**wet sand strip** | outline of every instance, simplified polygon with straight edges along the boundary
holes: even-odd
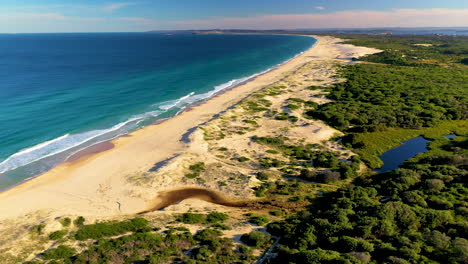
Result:
[[[104,141],[91,146],[85,148],[75,153],[69,157],[67,158],[66,162],[73,162],[78,160],[86,156],[88,156],[94,154],[103,152],[111,149],[114,148],[114,144],[110,141]]]

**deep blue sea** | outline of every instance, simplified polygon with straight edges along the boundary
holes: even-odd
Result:
[[[277,66],[311,47],[316,41],[309,37],[277,35],[214,35],[127,33],[84,33],[80,34],[0,34],[0,189],[12,185],[43,172],[63,161],[72,154],[88,146],[110,139],[154,122],[159,119],[174,116],[188,105],[204,100],[222,90],[230,87]]]

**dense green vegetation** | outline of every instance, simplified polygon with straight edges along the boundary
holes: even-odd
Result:
[[[271,263],[468,263],[468,244],[466,227],[468,223],[468,191],[466,177],[468,160],[467,143],[468,68],[461,64],[468,53],[468,38],[428,36],[346,36],[350,43],[384,49],[383,53],[367,56],[362,59],[379,64],[357,64],[342,69],[341,74],[349,81],[330,87],[328,96],[335,101],[305,112],[306,116],[322,119],[346,133],[343,143],[360,154],[362,159],[374,167],[380,166],[377,155],[407,139],[421,135],[433,141],[428,146],[430,151],[407,161],[400,169],[383,174],[357,177],[350,185],[333,192],[325,193],[323,197],[312,200],[313,204],[309,209],[284,221],[270,223],[267,228],[271,234],[282,237],[276,259],[269,259]],[[305,178],[316,177],[315,173],[305,170],[300,174]],[[452,139],[443,138],[449,134],[459,135]],[[423,46],[413,44],[432,44]]]
[[[378,64],[356,64],[342,68],[340,74],[348,81],[326,88],[330,93],[326,96],[334,101],[320,106],[315,109],[306,111],[304,115],[324,120],[334,127],[348,133],[343,139],[344,144],[357,150],[367,164],[376,169],[382,165],[377,156],[387,149],[396,146],[403,140],[426,133],[423,129],[439,127],[449,134],[458,129],[458,125],[453,125],[452,120],[466,120],[468,116],[468,68],[459,63],[468,51],[468,37],[430,36],[406,36],[346,35],[341,37],[349,39],[348,43],[379,48],[385,51],[364,57],[361,60],[373,62]],[[399,129],[396,134],[404,136],[387,140],[377,148],[368,145],[376,145],[379,132],[390,134],[385,131]],[[362,133],[375,133],[376,138]],[[447,131],[446,127],[452,127],[453,131]],[[429,44],[424,46],[414,44]]]
[[[119,235],[129,232],[134,232],[143,229],[147,226],[148,222],[145,218],[135,218],[130,220],[115,223],[111,222],[105,222],[81,226],[75,235],[75,239],[79,240],[94,239],[98,239],[102,237],[112,236]]]
[[[383,130],[393,127],[408,128],[418,128],[434,126],[444,120],[458,120],[467,118],[468,92],[468,68],[421,67],[415,68],[390,65],[357,64],[343,69],[342,74],[348,81],[331,87],[328,97],[334,101],[320,106],[316,109],[305,113],[316,118],[325,120],[336,128],[351,132],[369,132]]]
[[[331,192],[316,200],[307,213],[282,222],[269,224],[269,231],[274,235],[283,236],[282,242],[285,246],[280,248],[278,258],[271,263],[366,263],[370,261],[377,263],[466,263],[468,259],[468,244],[466,228],[468,216],[468,190],[466,181],[468,156],[466,150],[447,154],[432,154],[407,162],[401,169],[369,178],[359,178],[352,184],[336,192]],[[449,147],[466,146],[467,141],[461,141]]]
[[[208,214],[207,215],[194,213],[184,213],[177,218],[176,221],[181,222],[187,224],[210,224],[222,222],[226,221],[229,217],[226,214],[218,212],[212,212]]]
[[[180,217],[184,219],[190,219],[190,224],[195,223],[214,224],[215,229],[209,228],[203,229],[193,235],[186,227],[169,227],[161,233],[158,228],[152,227],[146,219],[140,217],[119,222],[103,222],[79,226],[77,232],[72,232],[69,238],[79,240],[90,240],[93,242],[83,251],[79,252],[73,247],[66,245],[61,245],[43,252],[38,259],[28,263],[75,263],[79,264],[86,263],[186,263],[190,264],[207,263],[249,263],[254,260],[251,249],[247,246],[236,244],[230,239],[222,238],[223,233],[218,229],[230,229],[219,223],[229,218],[223,213],[213,212],[207,215],[186,213]],[[250,235],[246,234],[249,238],[247,244],[254,248],[258,248],[269,245],[270,236],[262,233],[263,235],[256,234]],[[50,234],[55,240],[57,235],[64,236],[67,232],[58,231]],[[43,262],[50,260],[53,262]]]
[[[383,54],[376,54],[367,56],[359,59],[372,62],[398,65],[409,66],[419,66],[427,64],[458,64],[468,57],[468,36],[447,36],[425,35],[396,35],[392,36],[384,35],[340,35],[337,37],[348,39],[347,43],[362,46],[372,47],[384,50]]]
[[[277,159],[267,158],[260,159],[260,165],[266,169],[274,167],[278,168],[286,174],[297,176],[305,180],[326,183],[335,182],[341,179],[349,179],[355,177],[359,168],[360,160],[356,157],[352,157],[349,162],[341,161],[337,154],[328,151],[318,150],[319,146],[314,144],[302,145],[290,145],[285,143],[287,138],[283,136],[273,137],[263,137],[253,136],[252,140],[257,143],[265,145],[275,149],[278,153],[282,153],[284,157],[289,159],[288,164]],[[260,172],[257,176],[258,179],[265,181],[269,178],[264,172]],[[317,169],[321,169],[319,172]],[[288,165],[288,167],[283,166]]]

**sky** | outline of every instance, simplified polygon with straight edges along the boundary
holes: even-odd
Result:
[[[294,29],[317,28],[364,28],[387,27],[468,27],[468,0],[124,0],[120,1],[92,0],[0,0],[0,33],[36,33],[59,32],[137,32],[153,30],[194,29]]]

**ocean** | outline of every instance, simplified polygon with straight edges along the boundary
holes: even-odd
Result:
[[[111,139],[177,114],[190,105],[204,100],[223,90],[234,86],[278,66],[311,47],[315,42],[314,38],[300,36],[278,35],[210,35],[143,33],[82,33],[78,34],[0,34],[0,189],[4,189],[49,170],[78,151],[97,143]]]

